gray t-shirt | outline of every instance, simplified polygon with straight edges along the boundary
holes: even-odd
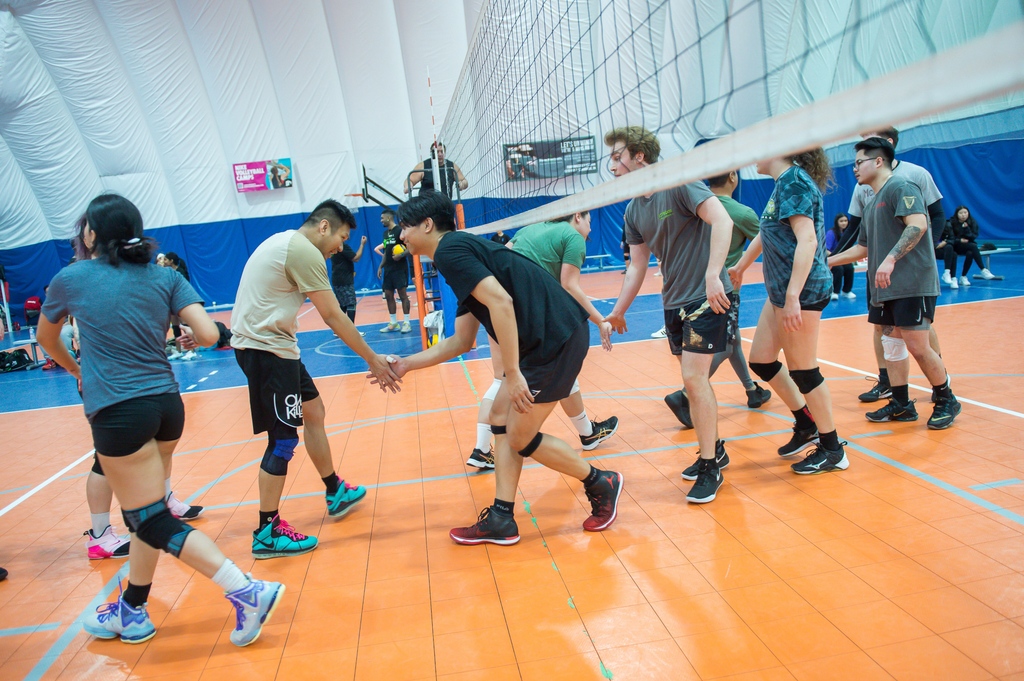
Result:
[[[689,184],[656,193],[649,198],[638,197],[630,201],[625,211],[625,242],[630,245],[646,244],[660,261],[663,278],[663,309],[678,309],[689,303],[704,300],[706,296],[705,276],[710,254],[711,226],[697,216],[698,206],[714,195],[702,181]],[[726,293],[733,291],[724,264],[720,276]]]
[[[872,285],[870,289],[870,305],[881,308],[883,302],[891,300],[939,295],[939,284],[925,201],[918,186],[905,177],[900,177],[894,174],[865,206],[858,243],[868,248],[868,281],[873,282],[878,267],[899,240],[906,227],[901,217],[920,213],[925,219],[926,230],[913,249],[895,263],[889,288],[880,289]]]
[[[75,263],[61,270],[50,283],[42,314],[53,323],[70,314],[75,317],[80,333],[83,398],[86,416],[90,419],[103,408],[138,397],[178,392],[178,385],[165,353],[165,345],[171,316],[190,304],[204,302],[188,282],[174,270],[153,264],[143,265],[122,263],[116,268],[100,258]]]
[[[905,161],[897,161],[893,169],[893,175],[906,178],[917,187],[923,196],[925,212],[927,216],[927,207],[943,198],[936,185],[929,171],[918,165]],[[859,184],[854,191],[848,211],[850,216],[859,217],[864,216],[864,208],[874,195],[874,191],[869,185]]]

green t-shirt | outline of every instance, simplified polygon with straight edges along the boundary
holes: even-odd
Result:
[[[740,203],[731,197],[718,195],[718,198],[732,219],[734,224],[731,242],[725,264],[727,268],[734,266],[742,256],[746,242],[755,238],[759,232],[759,219],[756,213],[749,207]]]
[[[559,282],[562,264],[569,264],[581,269],[586,256],[586,243],[582,235],[567,222],[545,222],[526,226],[520,229],[512,239],[514,250],[540,265]]]

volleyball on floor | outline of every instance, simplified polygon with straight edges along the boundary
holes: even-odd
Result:
[[[393,251],[392,250],[393,255],[400,255],[404,254],[406,249],[400,244],[394,246]]]

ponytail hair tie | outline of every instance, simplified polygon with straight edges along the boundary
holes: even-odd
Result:
[[[129,246],[139,245],[137,244],[141,243],[141,239],[137,238],[133,238],[126,240],[124,240],[123,243]]]

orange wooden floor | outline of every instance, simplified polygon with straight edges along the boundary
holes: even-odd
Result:
[[[287,583],[287,595],[257,644],[240,650],[227,641],[235,617],[215,586],[173,559],[162,557],[148,607],[159,634],[141,646],[94,640],[75,621],[115,585],[124,561],[87,561],[81,534],[88,526],[83,459],[0,519],[0,561],[12,574],[0,587],[0,679],[382,679],[617,679],[956,679],[1024,679],[1024,420],[1019,412],[1024,404],[1024,298],[946,307],[937,324],[956,394],[970,400],[952,430],[935,432],[918,423],[869,424],[855,396],[869,386],[855,370],[874,370],[864,318],[824,321],[820,350],[841,437],[848,439],[849,471],[800,478],[773,452],[791,428],[787,410],[776,397],[757,412],[745,409],[743,391],[726,365],[714,379],[731,464],[717,501],[705,506],[688,505],[679,471],[695,457],[694,431],[682,430],[660,399],[678,384],[678,369],[661,340],[619,344],[610,355],[594,348],[580,378],[591,417],[620,416],[619,434],[593,452],[597,465],[622,471],[626,482],[617,523],[601,534],[582,532],[589,508],[579,483],[538,467],[525,470],[516,506],[522,542],[514,547],[460,547],[447,538],[450,527],[470,523],[493,498],[493,476],[467,473],[463,462],[474,443],[477,397],[491,381],[489,362],[455,363],[409,376],[400,395],[384,396],[358,375],[319,379],[339,474],[371,488],[365,503],[339,522],[325,516],[322,482],[300,452],[293,462],[282,513],[299,530],[320,535],[318,550],[296,558],[255,562],[248,551],[257,513],[256,469],[265,444],[251,436],[247,397],[242,388],[185,395],[188,421],[174,464],[174,488],[211,509],[197,522],[245,571]],[[90,437],[79,407],[0,415],[2,488],[37,486],[89,451]],[[571,440],[575,431],[557,409],[544,430]],[[978,337],[997,320],[1006,347]],[[928,394],[912,390],[926,419]],[[1,508],[21,493],[0,496]]]

